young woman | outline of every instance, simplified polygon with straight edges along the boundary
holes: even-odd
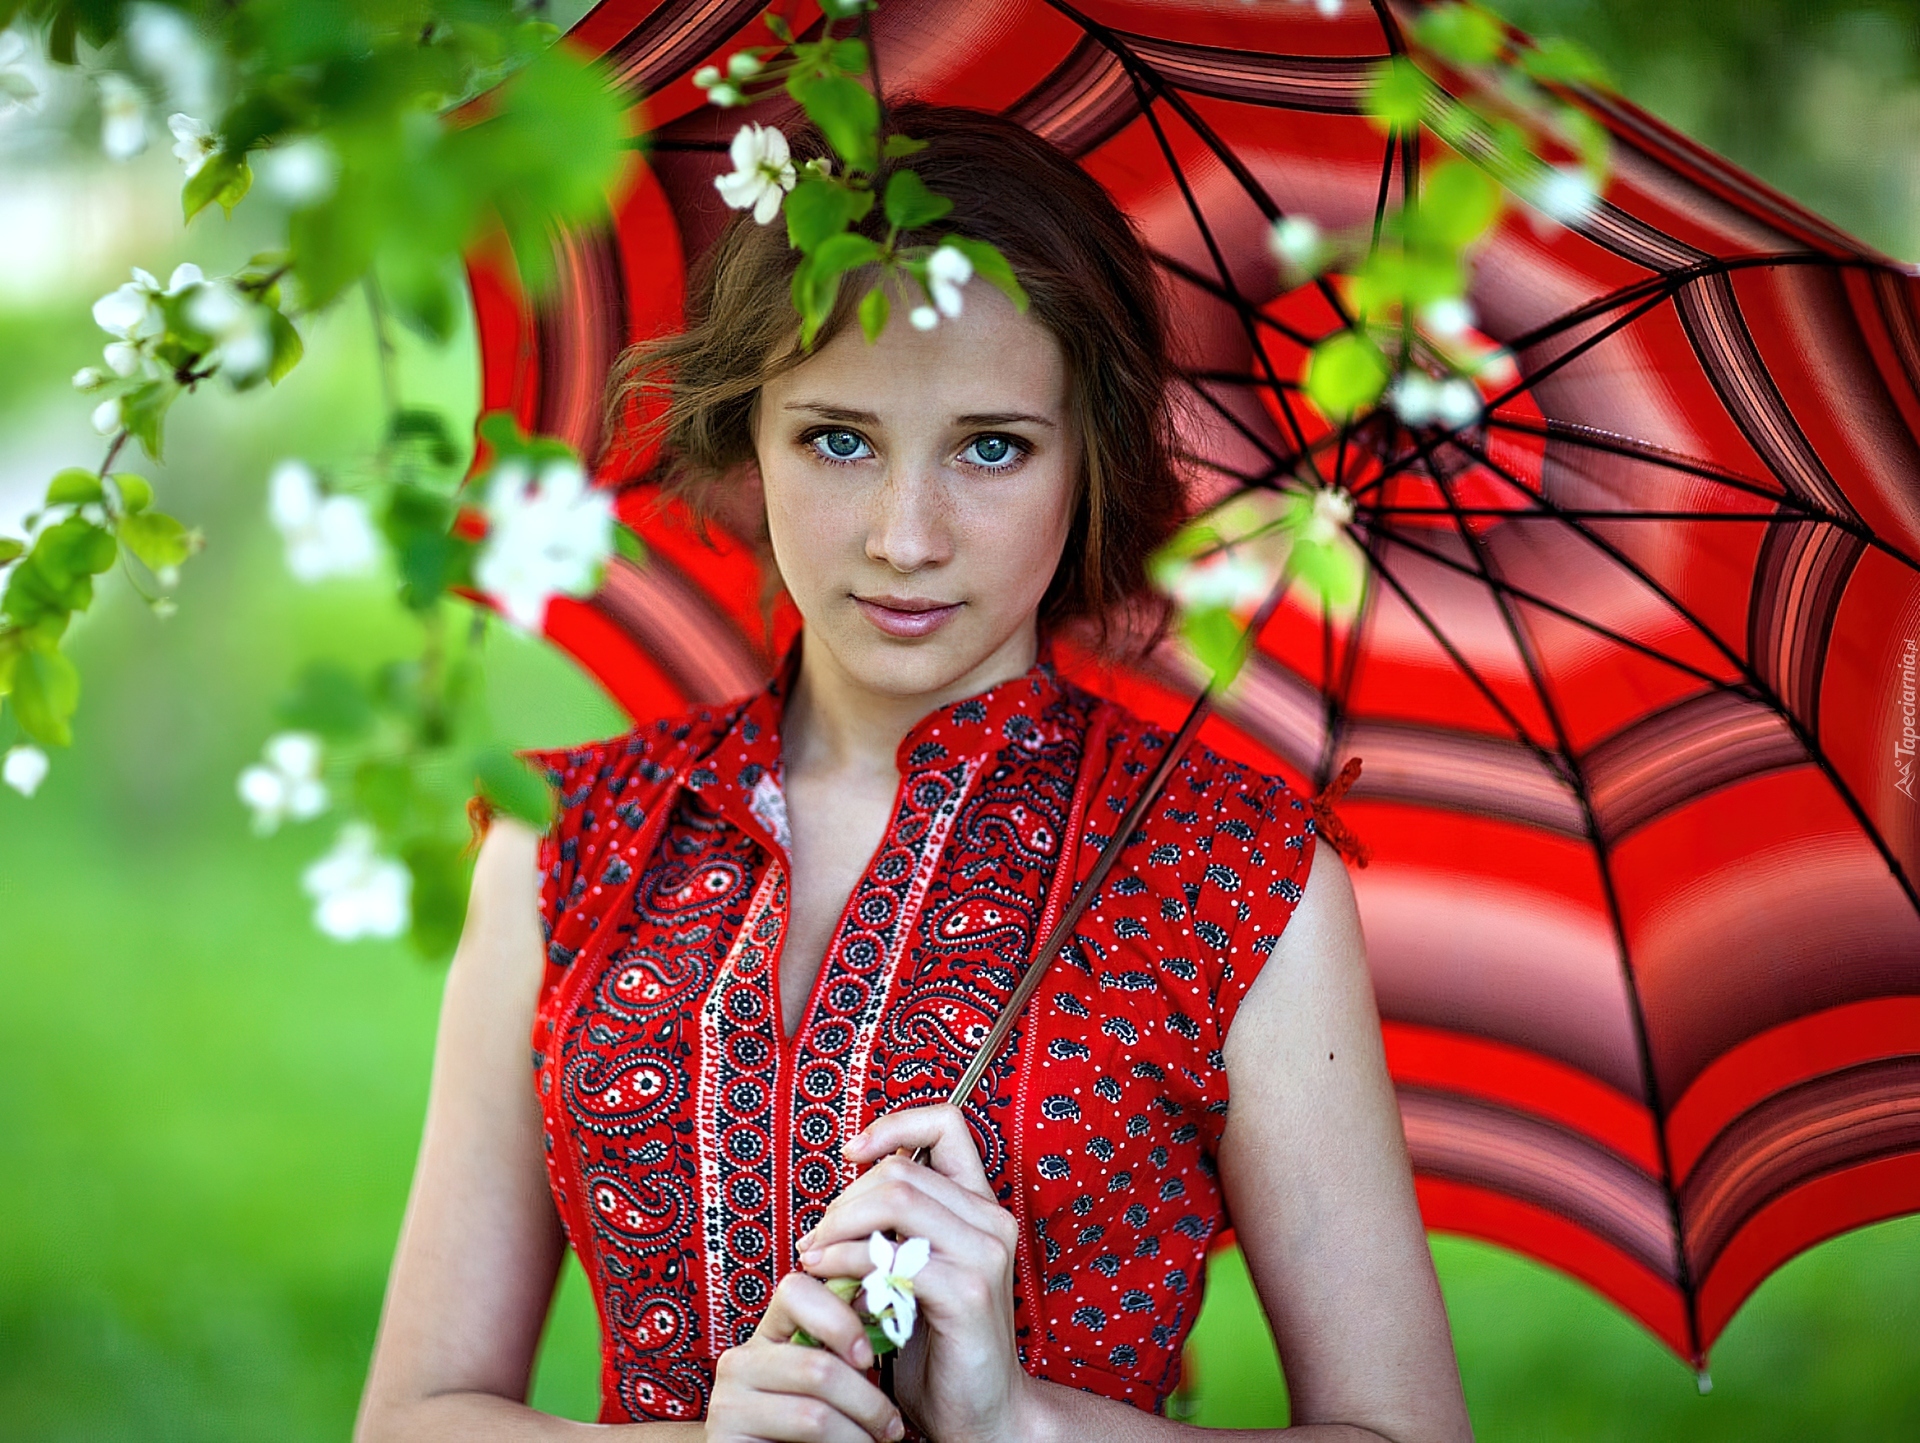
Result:
[[[1140,599],[1145,556],[1178,518],[1166,347],[1144,247],[1094,182],[1015,125],[965,112],[901,106],[895,126],[929,144],[911,163],[956,209],[942,226],[998,244],[1032,297],[1026,313],[976,279],[959,314],[923,331],[897,317],[871,345],[849,321],[857,284],[810,354],[798,351],[785,235],[739,216],[719,240],[694,295],[688,333],[638,356],[627,385],[666,385],[666,475],[696,507],[758,522],[805,630],[767,690],[547,760],[562,811],[546,839],[502,820],[486,838],[444,1004],[426,1132],[359,1423],[362,1439],[562,1439],[587,1427],[534,1413],[522,1401],[563,1248],[571,1242],[592,1281],[603,1337],[603,1421],[643,1438],[1028,1440],[1168,1438],[1185,1430],[1162,1415],[1201,1296],[1208,1241],[1233,1226],[1280,1346],[1299,1436],[1422,1443],[1470,1436],[1445,1317],[1419,1220],[1346,873],[1289,787],[1197,748],[1182,761],[981,1084],[958,1110],[942,1100],[1169,739],[1055,672],[1048,637]],[[822,1280],[865,1275],[872,1233],[928,1239],[932,1257],[915,1280],[920,1319],[887,1397],[859,1320]]]

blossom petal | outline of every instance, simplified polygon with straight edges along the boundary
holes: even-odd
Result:
[[[891,1273],[897,1279],[911,1279],[926,1265],[930,1257],[930,1241],[924,1238],[908,1237],[896,1250]]]

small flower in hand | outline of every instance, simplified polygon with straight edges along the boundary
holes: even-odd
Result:
[[[867,1312],[895,1348],[903,1347],[912,1335],[916,1314],[913,1278],[929,1260],[931,1244],[924,1238],[906,1238],[897,1247],[877,1230],[869,1238],[869,1256],[875,1267],[861,1282]]]

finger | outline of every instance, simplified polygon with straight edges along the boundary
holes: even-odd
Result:
[[[783,1344],[790,1342],[796,1331],[804,1331],[850,1366],[861,1371],[873,1365],[874,1355],[863,1325],[849,1304],[834,1294],[818,1278],[802,1273],[791,1273],[782,1278],[753,1336],[760,1341]]]
[[[844,1195],[830,1207],[819,1225],[801,1240],[802,1254],[853,1240],[865,1248],[874,1232],[926,1239],[935,1251],[954,1257],[972,1257],[983,1243],[998,1243],[996,1238],[968,1224],[942,1203],[909,1184],[893,1180],[856,1195]]]
[[[876,1119],[844,1145],[843,1154],[856,1163],[872,1162],[893,1152],[928,1148],[933,1169],[971,1191],[991,1197],[979,1154],[962,1112],[950,1105],[905,1109]]]
[[[790,1345],[754,1344],[729,1354],[728,1384],[745,1392],[726,1408],[726,1424],[751,1435],[780,1440],[845,1439],[849,1443],[896,1439],[904,1433],[897,1407],[872,1382],[827,1351]]]
[[[900,1154],[889,1154],[853,1182],[829,1207],[820,1224],[799,1241],[803,1262],[809,1261],[807,1253],[838,1231],[837,1225],[830,1223],[836,1209],[843,1209],[871,1193],[881,1192],[898,1185],[918,1190],[953,1213],[959,1220],[980,1231],[1001,1236],[1011,1243],[1017,1235],[1017,1224],[991,1195],[983,1196],[926,1167],[912,1162]]]

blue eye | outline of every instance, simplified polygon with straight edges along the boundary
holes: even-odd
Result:
[[[872,453],[864,439],[854,432],[842,429],[830,429],[813,433],[805,439],[823,459],[835,462],[843,462],[863,459]]]
[[[970,443],[962,454],[962,459],[973,465],[988,469],[1007,469],[1025,454],[1025,448],[1013,438],[1003,435],[985,435],[977,438]]]

